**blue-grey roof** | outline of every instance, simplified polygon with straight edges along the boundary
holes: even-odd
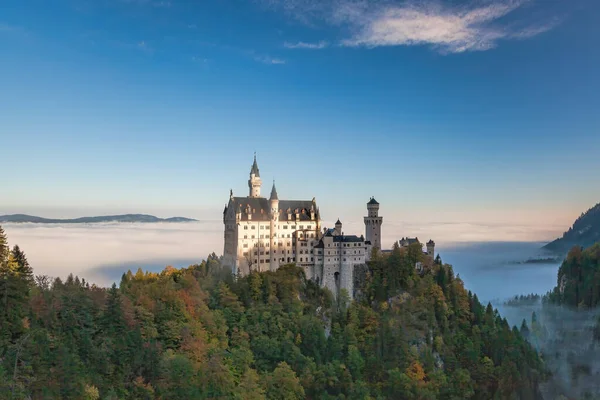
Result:
[[[364,240],[359,237],[355,235],[339,235],[333,237],[333,241],[336,242],[361,242]]]
[[[270,200],[278,200],[278,198],[277,191],[275,186],[275,182],[273,182],[272,190],[271,191]]]
[[[235,211],[241,210],[241,221],[248,221],[248,216],[247,209],[250,208],[252,216],[251,221],[270,221],[269,217],[271,208],[269,199],[264,198],[240,197],[234,197],[230,203],[234,208]],[[297,211],[300,215],[300,221],[311,221],[311,216],[310,211],[314,204],[311,200],[279,200],[279,221],[284,221],[288,220],[288,209],[292,216],[292,221],[295,221],[295,214]],[[315,206],[315,220],[320,218],[317,208]]]
[[[377,204],[377,205],[379,204],[375,199],[374,197],[371,197],[370,201],[366,204],[370,205]]]
[[[259,169],[257,164],[256,155],[254,155],[254,161],[251,170],[250,174],[254,174],[256,177],[260,177]]]

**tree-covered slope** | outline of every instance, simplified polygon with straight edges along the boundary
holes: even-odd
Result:
[[[558,272],[557,285],[547,297],[547,301],[556,304],[565,305],[570,307],[587,308],[595,308],[600,302],[600,243],[598,243],[585,250],[578,246],[573,247],[560,267]]]
[[[587,248],[600,240],[600,203],[599,203],[580,216],[569,230],[563,233],[563,236],[544,246],[545,249],[558,253],[566,253],[574,246],[580,246]]]
[[[485,306],[465,288],[450,266],[424,261],[421,248],[396,249],[388,256],[376,255],[358,301],[350,302],[344,291],[335,301],[331,293],[306,280],[301,269],[289,264],[275,272],[255,273],[235,279],[213,258],[181,270],[168,267],[161,273],[138,272],[124,274],[119,287],[100,288],[72,276],[65,281],[37,277],[34,281],[24,253],[18,249],[9,251],[0,229],[0,309],[0,398],[29,399],[378,399],[539,399],[538,383],[546,376],[541,360],[526,340],[489,305]],[[417,261],[425,262],[425,274],[417,275],[414,267]]]

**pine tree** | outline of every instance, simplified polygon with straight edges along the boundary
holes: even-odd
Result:
[[[0,226],[0,268],[6,264],[8,263],[9,253],[9,248],[7,238],[2,226]]]

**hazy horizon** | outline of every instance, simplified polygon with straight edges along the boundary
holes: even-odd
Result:
[[[139,268],[157,272],[169,265],[179,268],[200,262],[213,252],[221,256],[223,249],[223,227],[221,221],[181,223],[119,223],[63,224],[3,223],[10,246],[18,244],[25,252],[36,274],[46,275],[63,278],[72,273],[100,285],[109,285],[114,281],[118,282],[122,273],[130,269],[134,271]],[[466,223],[417,225],[393,223],[385,220],[382,231],[384,248],[391,248],[393,241],[405,236],[418,237],[423,241],[433,238],[436,242],[436,251],[446,261],[457,262],[456,272],[476,270],[490,264],[496,265],[501,262],[519,262],[542,253],[539,248],[547,241],[525,240],[537,231],[521,226],[478,226]],[[344,223],[343,229],[350,234],[360,234],[365,231],[361,221]],[[476,277],[467,272],[466,282],[479,282]],[[491,233],[496,234],[497,240],[481,240]],[[323,226],[333,226],[332,221],[323,221]],[[530,269],[529,266],[520,265],[520,269]]]

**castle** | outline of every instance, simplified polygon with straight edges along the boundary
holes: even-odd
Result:
[[[351,297],[354,290],[354,272],[355,266],[367,264],[374,247],[381,250],[381,227],[384,219],[379,215],[379,203],[372,197],[367,204],[367,214],[364,218],[365,234],[360,236],[344,234],[339,218],[332,229],[323,228],[320,211],[315,200],[280,200],[274,182],[268,199],[261,196],[262,182],[255,154],[248,181],[249,195],[244,197],[234,197],[232,190],[223,212],[224,234],[224,246],[223,265],[231,267],[233,273],[245,275],[252,271],[275,271],[282,265],[294,263],[303,269],[308,279],[312,279],[336,294],[342,289],[346,289]]]

